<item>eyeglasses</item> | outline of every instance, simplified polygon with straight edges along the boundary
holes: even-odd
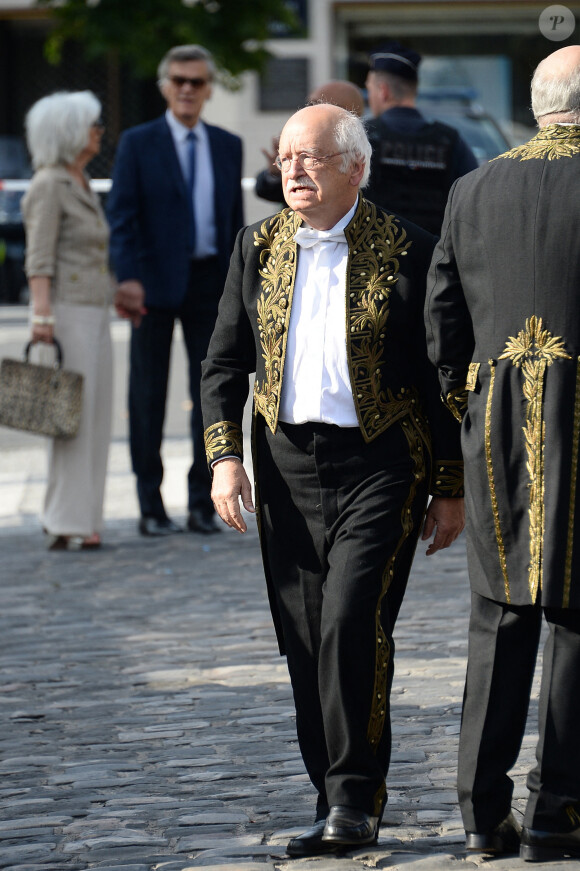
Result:
[[[182,88],[185,84],[189,84],[194,89],[200,89],[208,84],[208,79],[202,78],[203,77],[190,78],[178,75],[172,75],[168,77],[170,82],[178,88]]]
[[[105,127],[104,121],[100,118],[99,118],[91,124],[91,128],[92,127],[98,130],[102,131],[106,128]]]
[[[316,156],[306,153],[301,153],[295,156],[282,158],[278,154],[273,164],[281,171],[286,173],[290,171],[293,161],[296,160],[302,168],[310,170],[320,168],[329,160],[337,156],[344,154],[346,152],[339,152],[324,156]]]

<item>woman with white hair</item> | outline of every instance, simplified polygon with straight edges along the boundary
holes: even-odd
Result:
[[[78,435],[71,440],[53,439],[49,451],[48,483],[43,516],[43,524],[49,549],[79,550],[100,547],[105,479],[111,430],[112,356],[109,321],[113,287],[108,265],[108,226],[97,195],[91,190],[85,166],[99,153],[103,131],[100,102],[91,91],[55,93],[40,100],[31,107],[26,119],[27,141],[36,173],[22,202],[27,241],[26,268],[32,299],[32,342],[50,343],[57,339],[62,348],[64,367],[84,375],[82,416]]]

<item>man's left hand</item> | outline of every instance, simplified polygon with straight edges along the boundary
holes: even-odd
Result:
[[[119,283],[115,293],[113,302],[117,313],[121,318],[130,320],[135,329],[139,327],[143,316],[148,312],[144,306],[145,292],[143,286],[139,281],[134,280],[130,280]]]
[[[455,498],[433,497],[427,510],[422,536],[423,541],[428,540],[435,531],[434,539],[427,549],[426,554],[431,555],[441,549],[449,547],[462,531],[465,525],[464,504],[464,498]]]

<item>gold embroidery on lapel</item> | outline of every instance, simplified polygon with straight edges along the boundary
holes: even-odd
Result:
[[[272,433],[276,431],[282,374],[285,359],[288,323],[296,270],[296,243],[292,239],[302,220],[292,211],[287,209],[276,216],[265,221],[254,235],[254,245],[263,249],[260,253],[260,271],[262,290],[257,305],[257,316],[265,375],[262,381],[256,380],[254,388],[255,410],[261,413]]]
[[[406,240],[406,234],[393,217],[376,209],[373,204],[361,198],[353,220],[345,230],[349,244],[349,263],[347,269],[347,345],[350,366],[355,388],[353,397],[362,432],[366,441],[370,441],[397,419],[410,413],[415,402],[408,392],[402,389],[396,397],[389,389],[386,394],[381,388],[381,367],[384,363],[384,348],[391,290],[398,278],[400,256],[405,256],[412,243]]]
[[[505,549],[501,527],[492,461],[491,442],[491,424],[492,402],[497,361],[489,360],[490,370],[490,379],[488,395],[486,404],[485,423],[485,451],[488,480],[497,545],[500,565],[504,581],[504,590],[507,604],[511,602],[510,588],[508,576]]]
[[[206,454],[209,462],[226,455],[231,454],[243,458],[243,436],[241,428],[238,424],[228,421],[221,421],[205,429],[204,439]]]
[[[572,156],[580,153],[580,126],[566,127],[555,124],[541,129],[530,141],[494,158],[494,160],[505,158],[514,159],[522,161],[532,159],[544,159],[553,160]]]
[[[543,564],[544,510],[544,450],[545,428],[542,405],[545,371],[556,359],[572,359],[564,348],[564,340],[552,336],[550,332],[542,329],[542,318],[532,317],[525,322],[525,329],[520,331],[516,337],[509,337],[505,350],[499,359],[509,359],[516,367],[521,368],[524,377],[523,392],[527,401],[526,424],[523,430],[525,438],[529,481],[530,563],[528,581],[532,602],[535,602],[542,583]]]
[[[580,356],[577,361],[576,385],[572,445],[570,495],[568,522],[568,534],[564,578],[564,583],[562,607],[569,608],[571,584],[575,521],[576,487],[577,480],[580,434]]]

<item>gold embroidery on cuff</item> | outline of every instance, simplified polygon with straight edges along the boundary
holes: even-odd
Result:
[[[576,385],[572,445],[572,452],[570,476],[571,480],[570,487],[570,497],[568,521],[568,531],[564,578],[564,583],[562,607],[568,609],[570,600],[572,565],[575,523],[576,484],[577,478],[580,435],[580,356],[577,362]]]
[[[435,463],[435,466],[431,489],[432,495],[444,497],[463,497],[464,493],[464,464],[462,460],[442,460]]]
[[[447,394],[443,399],[444,403],[456,419],[461,423],[467,410],[467,392],[465,388],[457,388],[447,393]]]
[[[231,454],[243,459],[243,435],[241,427],[237,424],[229,421],[221,421],[205,429],[204,440],[207,458],[210,463],[214,460],[227,454]]]

